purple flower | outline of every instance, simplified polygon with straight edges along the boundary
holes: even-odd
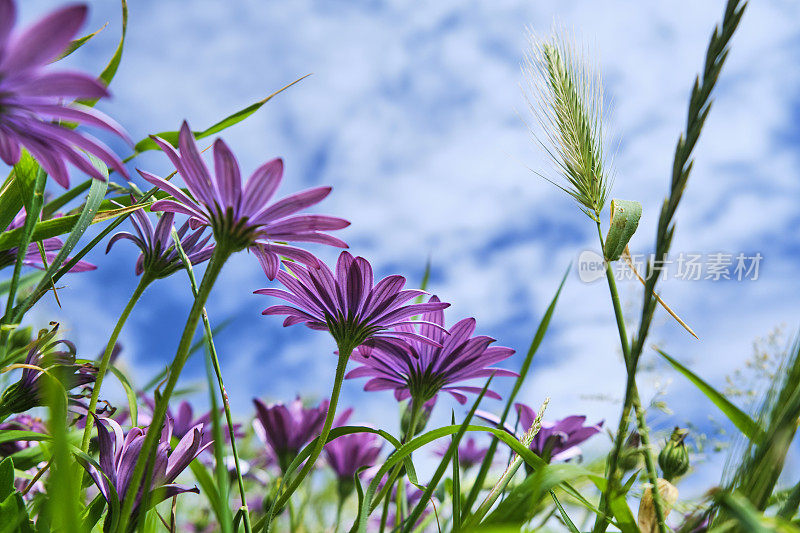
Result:
[[[317,407],[305,408],[299,396],[289,404],[272,404],[268,406],[258,399],[253,400],[256,410],[256,418],[253,423],[253,428],[262,441],[269,446],[277,461],[281,471],[285,472],[290,463],[303,447],[319,435],[323,427],[328,411],[329,401],[324,399]],[[336,424],[341,426],[349,417],[353,409],[348,409],[337,417]]]
[[[382,448],[382,441],[378,435],[371,433],[354,433],[341,436],[330,442],[324,447],[328,463],[334,471],[339,479],[351,483],[357,471],[363,467],[368,467],[374,464]]]
[[[49,331],[43,330],[37,340],[29,350],[22,369],[21,379],[7,388],[0,397],[0,419],[14,413],[20,413],[44,404],[45,392],[41,387],[43,371],[60,380],[65,390],[68,391],[94,382],[97,370],[93,365],[76,363],[76,347],[68,340],[54,340],[58,327],[57,326]],[[71,394],[70,399],[83,397],[83,394]]]
[[[489,447],[478,447],[475,438],[469,437],[466,441],[459,444],[458,451],[458,458],[461,468],[467,470],[476,465],[481,463],[486,455]],[[449,448],[450,443],[434,451],[439,457],[444,457]]]
[[[0,432],[10,430],[25,431],[29,431],[46,434],[46,427],[41,419],[25,414],[20,414],[8,421],[0,424]],[[19,440],[17,441],[10,441],[0,444],[0,457],[6,457],[37,444],[35,441]]]
[[[140,275],[145,272],[153,279],[164,278],[183,268],[183,264],[176,248],[171,234],[174,220],[174,213],[168,212],[162,215],[154,228],[149,218],[141,210],[133,211],[132,223],[137,235],[126,232],[120,232],[114,235],[109,241],[106,252],[107,254],[114,244],[121,239],[131,240],[141,251],[136,263],[135,270],[136,275]],[[181,240],[181,247],[190,261],[194,265],[202,263],[210,258],[214,249],[213,245],[206,246],[212,235],[207,235],[203,238],[205,227],[187,234],[190,225],[187,220],[177,232]]]
[[[532,441],[530,447],[537,455],[546,461],[567,461],[581,455],[581,449],[577,446],[602,430],[603,421],[591,426],[584,426],[586,416],[573,415],[554,422],[542,421],[541,428]],[[518,413],[519,421],[522,430],[521,435],[516,435],[520,439],[531,427],[536,418],[535,410],[526,405],[516,402],[515,407]],[[498,417],[489,413],[478,411],[476,416],[498,426],[500,422]],[[507,424],[503,428],[514,436],[514,429]]]
[[[145,430],[134,427],[125,435],[120,425],[109,418],[98,418],[97,428],[98,436],[100,470],[85,461],[83,465],[107,502],[111,503],[115,497],[120,504],[124,499],[129,486],[135,464],[142,450],[142,446],[147,433],[152,427]],[[202,424],[194,427],[181,439],[173,451],[170,445],[172,428],[168,422],[162,431],[154,462],[150,467],[151,480],[150,489],[150,504],[154,505],[165,499],[186,492],[198,492],[197,488],[189,488],[173,483],[178,475],[212,443],[204,441]],[[137,513],[144,491],[137,495],[133,514]],[[106,428],[106,424],[112,429],[112,435]]]
[[[406,354],[414,349],[407,341],[414,341],[416,345],[440,345],[436,342],[409,329],[390,329],[394,327],[411,324],[410,320],[414,315],[446,308],[450,304],[438,302],[407,304],[411,299],[425,293],[419,290],[402,290],[406,280],[402,276],[396,275],[386,277],[373,286],[373,271],[368,261],[361,257],[354,258],[349,252],[342,252],[339,257],[335,275],[324,263],[318,268],[307,268],[297,264],[285,263],[294,276],[280,270],[277,275],[278,279],[288,290],[265,288],[254,293],[280,298],[292,305],[273,305],[263,311],[263,315],[286,315],[284,326],[303,323],[311,329],[327,331],[333,336],[340,348],[345,347],[353,351],[357,346],[363,355],[367,355],[376,347],[387,353]],[[431,325],[428,330],[438,330],[439,326]]]
[[[211,410],[195,418],[195,414],[192,405],[187,401],[181,401],[175,413],[169,406],[167,408],[166,417],[172,425],[172,436],[181,439],[195,427],[199,425],[206,427],[210,427],[211,421]],[[150,413],[139,411],[137,425],[142,426],[149,426],[152,420],[152,413],[155,408],[155,402],[153,398],[140,393],[140,396],[145,405],[150,411]],[[245,436],[241,429],[241,424],[234,424],[234,433],[236,437],[243,437]],[[129,419],[130,414],[127,408],[121,416],[117,418],[117,422],[123,422]],[[203,436],[203,447],[212,441],[213,437],[210,433],[206,432]],[[224,433],[227,440],[230,438],[226,430]],[[224,408],[219,408],[221,414]]]
[[[38,244],[34,242],[28,246],[23,263],[23,265],[45,270],[45,265]],[[52,264],[56,256],[63,246],[63,242],[58,238],[48,238],[41,241],[45,254],[45,258],[48,265]],[[4,268],[11,265],[15,264],[17,258],[18,248],[15,247],[4,251],[0,251],[0,268]],[[4,231],[9,231],[23,227],[25,222],[26,212],[23,207]],[[70,270],[70,272],[81,272],[94,270],[98,267],[90,263],[83,261],[78,261]],[[71,259],[68,257],[65,263]]]
[[[201,156],[188,124],[184,121],[179,134],[178,151],[166,141],[157,137],[152,138],[168,156],[186,184],[190,194],[186,194],[176,186],[150,173],[139,171],[144,179],[170,194],[174,198],[155,202],[150,210],[189,214],[192,227],[211,226],[217,243],[232,251],[248,248],[255,253],[268,277],[273,280],[279,268],[280,255],[316,268],[319,264],[315,257],[303,249],[278,243],[295,242],[314,242],[347,248],[344,242],[323,232],[345,228],[350,223],[342,219],[323,215],[296,215],[302,210],[318,203],[330,193],[331,187],[320,187],[296,193],[271,204],[271,200],[282,178],[283,164],[281,159],[273,159],[255,170],[243,188],[238,162],[224,141],[217,139],[214,144],[215,173],[210,173]]]
[[[441,308],[436,308],[440,301],[436,296],[432,296],[427,305],[433,308],[422,315],[422,321],[419,325],[421,335],[416,335],[415,325],[403,323],[396,326],[394,333],[400,332],[406,335],[413,351],[396,350],[388,351],[379,347],[370,354],[353,354],[353,359],[362,365],[348,373],[347,378],[370,377],[364,388],[369,391],[384,390],[393,390],[398,401],[411,397],[415,402],[424,403],[434,399],[442,389],[454,396],[460,404],[467,402],[464,393],[480,393],[482,389],[478,387],[459,385],[461,381],[493,375],[500,376],[518,376],[514,372],[489,366],[511,356],[515,350],[503,347],[490,346],[495,340],[486,336],[472,336],[476,323],[474,318],[462,319],[448,330],[444,330],[444,314]],[[488,389],[486,396],[499,399],[500,395]],[[436,344],[432,345],[428,339],[432,339]]]
[[[65,101],[76,99],[97,99],[108,96],[107,88],[94,77],[79,72],[51,70],[44,68],[65,50],[83,24],[87,14],[86,5],[71,5],[53,12],[19,34],[11,32],[16,20],[16,8],[13,0],[0,0],[0,157],[7,165],[15,165],[21,157],[21,147],[25,147],[56,182],[65,187],[69,186],[67,162],[96,179],[105,180],[104,175],[90,163],[84,152],[91,154],[127,177],[127,171],[116,155],[97,139],[61,125],[57,121],[89,125],[107,130],[127,140],[127,136],[120,126],[107,116],[90,107]]]

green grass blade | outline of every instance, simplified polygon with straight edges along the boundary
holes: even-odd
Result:
[[[569,517],[565,510],[559,501],[554,491],[550,490],[549,492],[561,516],[564,523],[571,533],[580,533],[579,529],[575,525]]]
[[[721,393],[715,389],[705,381],[676,360],[661,350],[656,348],[657,353],[663,357],[673,368],[683,375],[691,382],[724,413],[729,420],[746,436],[753,441],[760,441],[764,436],[764,431],[745,413],[731,402]]]
[[[489,387],[493,377],[492,375],[487,381],[481,392],[473,403],[468,413],[455,436],[451,439],[451,443],[440,464],[430,481],[421,498],[406,520],[406,525],[402,531],[409,533],[411,531],[427,505],[446,470],[451,456],[456,458],[455,470],[458,470],[457,459],[457,450],[461,440],[466,431],[473,416]]]
[[[533,359],[546,333],[555,310],[556,305],[572,265],[570,264],[564,274],[557,290],[542,318],[538,326],[520,370],[519,375],[506,402],[501,418],[501,426],[507,419],[514,401],[522,386],[530,368]],[[478,473],[463,506],[461,519],[464,520],[471,510],[478,497],[490,468],[498,446],[498,441],[493,439],[485,456]]]
[[[104,29],[107,25],[107,23],[102,26],[102,27],[95,31],[89,34],[83,36],[77,39],[71,41],[68,45],[56,58],[51,61],[51,63],[58,61],[70,55],[76,51]]]
[[[22,315],[38,297],[37,295],[48,288],[54,275],[62,265],[85,232],[97,213],[99,206],[103,199],[108,186],[108,181],[93,180],[84,208],[78,217],[69,235],[58,253],[48,268],[44,277],[30,296],[15,310],[13,322],[19,321]],[[92,162],[104,175],[108,176],[108,169],[98,158],[88,155]]]
[[[207,128],[201,131],[194,132],[195,138],[198,140],[218,133],[246,119],[260,109],[263,105],[282,92],[311,75],[308,74],[292,82],[264,98],[238,111]],[[157,149],[158,147],[154,141],[148,137],[138,142],[134,147],[134,155],[141,153],[145,151]],[[177,146],[178,141],[178,131],[166,131],[154,134],[175,146]]]
[[[453,482],[452,487],[452,499],[453,503],[452,508],[453,532],[456,533],[460,530],[461,516],[461,500],[462,496],[461,492],[459,459],[458,446],[453,448],[452,461],[452,478]],[[451,412],[451,425],[455,425],[455,416],[454,412]]]
[[[121,17],[122,23],[120,40],[114,53],[110,59],[107,65],[101,73],[99,78],[106,86],[110,85],[115,76],[121,61],[123,51],[126,39],[128,16],[128,8],[126,0],[121,0]],[[86,100],[80,100],[79,103],[90,106],[94,106],[99,99],[88,99]]]

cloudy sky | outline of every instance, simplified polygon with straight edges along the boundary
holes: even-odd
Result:
[[[527,131],[532,119],[520,89],[528,29],[546,37],[555,21],[583,42],[603,78],[611,108],[606,123],[616,149],[613,197],[641,201],[645,214],[630,247],[635,254],[651,251],[658,211],[667,191],[674,146],[684,125],[689,88],[703,61],[708,38],[722,11],[722,2],[659,2],[655,3],[499,0],[483,2],[274,1],[135,1],[131,8],[127,47],[113,89],[114,99],[99,106],[124,124],[133,138],[176,128],[185,117],[198,130],[307,73],[314,74],[269,103],[254,116],[224,133],[246,172],[276,155],[286,160],[282,194],[329,183],[335,190],[318,209],[353,221],[340,235],[382,275],[401,273],[417,284],[429,256],[433,266],[430,290],[452,303],[448,320],[476,316],[480,331],[521,352],[507,363],[518,366],[540,318],[570,261],[597,247],[595,228],[567,196],[530,170],[548,172],[552,168]],[[761,0],[748,7],[715,95],[714,107],[696,151],[694,171],[678,215],[673,252],[763,255],[757,281],[666,281],[661,294],[701,337],[695,341],[662,312],[656,317],[652,340],[718,385],[752,353],[752,340],[785,323],[789,338],[797,331],[800,282],[795,274],[800,251],[800,175],[800,5],[788,0]],[[278,319],[259,315],[271,301],[251,292],[268,284],[253,257],[243,254],[228,264],[208,306],[213,322],[234,321],[217,339],[229,392],[237,412],[248,417],[252,396],[285,401],[296,395],[327,396],[335,364],[329,337],[297,327],[283,330]],[[547,336],[519,399],[535,406],[550,396],[549,418],[581,413],[616,424],[624,377],[607,285],[581,283],[573,268]],[[135,250],[120,244],[110,255],[92,254],[98,271],[65,278],[60,311],[51,303],[38,307],[36,321],[61,320],[86,354],[98,352],[135,285]],[[123,333],[126,363],[141,384],[171,359],[191,301],[185,276],[177,275],[149,289]],[[658,367],[642,379],[641,389],[649,398],[659,382],[671,381],[666,399],[678,414],[653,416],[659,430],[690,420],[704,424],[714,407],[671,370]],[[118,6],[112,0],[96,0],[87,30],[110,24],[95,40],[69,59],[73,66],[99,72],[113,49],[119,33]],[[397,409],[390,393],[363,393],[359,382],[345,384],[344,403],[357,403],[357,419],[378,424]],[[153,151],[130,165],[162,173],[170,171],[164,156]],[[633,320],[641,287],[631,280],[619,288]],[[24,1],[23,21],[51,9],[56,2]],[[204,375],[200,359],[185,371],[184,384],[199,381]],[[437,409],[443,421],[453,405],[446,399]],[[718,458],[706,467],[707,475],[718,476]],[[320,256],[332,262],[336,252],[319,248]],[[646,352],[644,364],[656,363],[654,353]]]

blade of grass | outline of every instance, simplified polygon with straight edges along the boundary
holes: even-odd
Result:
[[[452,439],[449,447],[433,476],[429,482],[421,498],[406,520],[406,524],[402,531],[409,533],[411,531],[427,505],[435,490],[448,467],[448,463],[453,456],[456,460],[455,465],[456,472],[458,470],[457,457],[457,450],[461,440],[466,431],[473,416],[484,396],[494,376],[490,376],[479,395],[473,403],[468,413],[455,436]]]
[[[685,377],[693,384],[749,439],[756,442],[761,441],[764,437],[764,432],[755,421],[709,384],[686,367],[669,355],[656,347],[653,349],[662,357],[677,371]]]
[[[307,74],[284,86],[273,93],[243,109],[238,111],[207,128],[205,130],[194,132],[195,138],[198,140],[218,133],[242,121],[250,116],[258,110],[265,104],[277,95],[310,76],[312,74]],[[145,151],[157,149],[158,146],[149,136],[136,144],[134,148],[134,155],[129,157],[126,161],[139,154]],[[176,147],[178,139],[178,131],[165,131],[153,135],[160,137]]]
[[[519,375],[506,402],[500,421],[500,428],[505,423],[510,412],[514,401],[522,386],[529,370],[533,359],[544,337],[556,307],[557,302],[572,266],[571,262],[564,274],[556,292],[549,304],[538,326],[520,370]],[[461,518],[462,522],[471,511],[472,507],[476,501],[493,461],[498,445],[497,439],[492,439],[479,471],[463,506]]]

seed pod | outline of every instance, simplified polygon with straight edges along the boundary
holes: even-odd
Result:
[[[653,500],[652,487],[648,485],[645,489],[641,499],[638,514],[638,524],[642,533],[656,533],[658,530],[658,523]],[[664,504],[664,518],[666,519],[678,498],[679,491],[675,486],[665,479],[659,478],[657,482],[658,489],[661,499]]]
[[[684,474],[688,471],[690,465],[689,454],[684,442],[685,438],[688,433],[687,430],[676,427],[673,432],[670,438],[665,444],[658,456],[658,462],[665,479],[670,481]]]

